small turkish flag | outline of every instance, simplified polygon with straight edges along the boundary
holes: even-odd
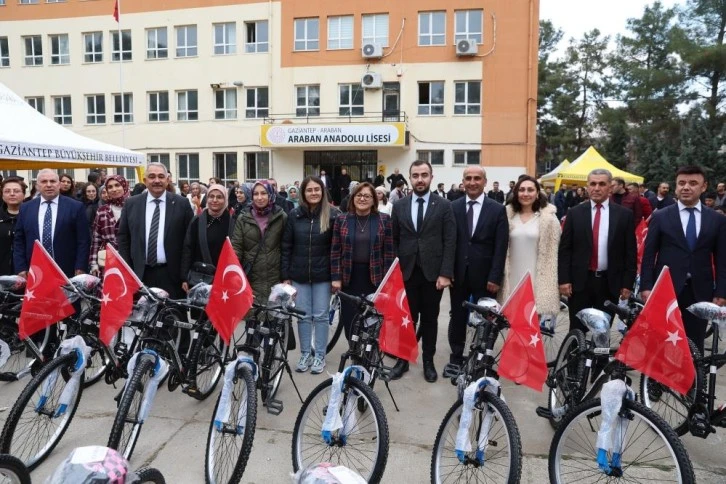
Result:
[[[519,384],[524,385],[541,392],[547,376],[547,367],[540,329],[539,318],[537,312],[531,275],[528,271],[501,308],[501,313],[507,318],[510,324],[510,328],[502,350],[498,370],[499,374]]]
[[[113,16],[116,22],[119,22],[119,0],[116,0],[115,3],[114,9]]]
[[[107,253],[103,280],[100,319],[100,340],[108,346],[114,336],[127,320],[133,309],[133,296],[143,285],[136,275],[112,246],[107,245],[106,249]]]
[[[253,291],[241,266],[228,237],[225,241],[217,264],[212,288],[206,310],[208,316],[214,327],[228,345],[236,327],[252,306],[253,300]]]
[[[19,337],[24,339],[73,314],[75,310],[61,287],[71,284],[69,280],[42,246],[40,242],[36,240],[34,244],[26,288],[19,321]]]
[[[638,225],[635,232],[636,239],[637,255],[637,273],[640,274],[641,268],[641,264],[644,251],[645,244],[645,240],[647,235],[648,229],[648,225],[650,218],[646,220],[642,220]]]
[[[411,362],[416,362],[418,354],[418,344],[406,293],[398,258],[396,258],[380,285],[374,297],[374,306],[383,316],[383,322],[379,337],[380,348],[385,352]]]
[[[623,339],[619,348],[615,355],[616,359],[657,381],[683,394],[687,393],[693,384],[695,376],[695,369],[683,325],[681,312],[679,308],[669,268],[665,266],[662,270],[643,309],[632,326]]]

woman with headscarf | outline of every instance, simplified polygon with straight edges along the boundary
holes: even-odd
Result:
[[[94,184],[88,184],[83,191],[80,201],[84,204],[86,216],[88,221],[89,229],[92,231],[99,204],[99,195],[98,190]]]
[[[232,217],[232,224],[234,225],[237,219],[242,212],[250,207],[252,202],[252,184],[248,183],[244,183],[235,188],[235,201],[230,210]]]
[[[287,218],[285,212],[275,204],[276,193],[269,183],[259,181],[253,184],[252,193],[252,203],[249,209],[243,210],[237,219],[231,241],[237,256],[243,267],[252,287],[254,295],[258,302],[265,304],[271,291],[271,287],[281,281],[281,242]]]
[[[59,176],[60,194],[71,198],[75,198],[75,186],[73,178],[68,174],[64,173]]]
[[[117,238],[121,213],[124,204],[129,195],[129,185],[126,179],[120,175],[110,175],[106,178],[105,185],[108,196],[107,202],[98,208],[92,229],[91,238],[91,246],[89,258],[89,264],[92,275],[99,275],[105,262],[105,249],[110,244],[114,249],[118,248]],[[89,187],[94,186],[90,183]],[[101,257],[98,256],[101,251]]]
[[[200,262],[216,266],[225,240],[230,231],[231,217],[227,208],[227,194],[225,188],[218,184],[214,184],[209,187],[207,195],[207,206],[201,213],[193,218],[187,230],[182,253],[181,264],[181,271],[183,282],[182,287],[187,293],[194,281],[189,280],[189,273],[195,263]],[[200,230],[205,230],[205,234],[200,234]]]
[[[300,205],[299,188],[293,185],[287,188],[287,200],[291,202],[296,209]]]

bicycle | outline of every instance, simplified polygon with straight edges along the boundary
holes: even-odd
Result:
[[[141,484],[165,484],[164,476],[158,469],[146,467],[133,472],[129,468],[128,461],[118,454],[115,450],[100,446],[87,446],[74,449],[69,456],[58,465],[51,476],[46,480],[46,484],[85,483]]]
[[[341,324],[340,319],[341,312],[340,299],[337,294],[333,294],[330,299],[329,314],[329,323],[330,327],[328,333],[329,337],[326,350],[326,354],[329,354],[335,346],[342,333],[344,328],[343,324]]]
[[[302,403],[302,399],[294,381],[292,371],[287,360],[287,343],[290,335],[292,316],[305,316],[303,312],[294,307],[295,290],[291,285],[279,284],[273,287],[267,306],[255,302],[245,322],[244,333],[235,347],[238,356],[226,366],[223,388],[217,400],[210,424],[205,454],[205,479],[207,483],[223,484],[240,482],[252,449],[257,415],[257,389],[259,389],[263,405],[272,415],[279,415],[284,409],[283,401],[276,399],[284,371],[288,374]]]
[[[468,325],[474,332],[468,355],[463,365],[447,364],[442,376],[450,378],[457,387],[457,399],[447,412],[438,430],[434,445],[431,462],[431,482],[437,484],[445,482],[519,482],[522,468],[521,438],[513,415],[502,397],[495,365],[494,346],[501,331],[510,327],[506,317],[500,314],[500,307],[494,299],[482,298],[476,304],[464,301],[463,306],[470,310]]]
[[[293,432],[292,447],[293,468],[295,472],[314,464],[324,461],[348,467],[360,474],[368,483],[379,483],[385,470],[388,453],[389,437],[387,420],[383,406],[373,389],[376,379],[383,380],[398,412],[397,406],[388,386],[390,369],[383,364],[383,353],[378,344],[378,336],[384,319],[369,300],[337,291],[338,298],[357,308],[350,330],[349,348],[342,354],[336,376],[324,381],[311,391],[299,411]],[[348,360],[352,360],[354,366],[347,366]]]
[[[30,473],[21,460],[9,454],[0,454],[0,483],[7,484],[31,484],[31,480]]]

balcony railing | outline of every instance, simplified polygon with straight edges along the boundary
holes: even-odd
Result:
[[[290,124],[324,124],[329,123],[333,124],[342,123],[361,123],[394,122],[407,122],[408,120],[405,111],[385,111],[381,112],[368,112],[363,115],[341,115],[338,113],[321,113],[318,115],[313,115],[299,116],[295,113],[285,113],[271,114],[263,119],[265,124],[277,124],[281,123]]]

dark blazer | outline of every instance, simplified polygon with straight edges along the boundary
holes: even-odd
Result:
[[[687,243],[680,219],[679,206],[674,204],[654,212],[648,227],[641,267],[641,290],[651,290],[664,265],[669,266],[676,294],[681,292],[690,273],[695,297],[700,301],[711,301],[713,297],[726,297],[726,222],[726,218],[709,208],[702,205],[701,226],[695,250],[691,251]],[[712,254],[716,272],[712,269]]]
[[[72,277],[76,270],[87,272],[90,243],[90,234],[84,205],[80,202],[65,196],[60,196],[58,200],[58,208],[53,240],[54,259],[66,276]],[[35,240],[41,240],[41,235],[38,228],[38,219],[42,197],[36,197],[30,201],[22,204],[15,226],[14,245],[14,270],[19,273],[28,270]]]
[[[426,279],[431,282],[435,282],[439,276],[453,278],[456,243],[456,227],[450,202],[432,193],[426,211],[422,229],[419,234],[415,229],[411,214],[412,195],[409,195],[393,204],[392,218],[394,250],[399,258],[403,275],[405,281],[409,279],[415,267],[417,260],[421,261],[421,268]]]
[[[339,215],[336,219],[333,228],[330,249],[330,272],[332,281],[341,281],[344,288],[349,285],[353,263],[353,248],[355,241],[356,226],[355,213]],[[379,285],[392,264],[394,259],[391,220],[387,214],[371,215],[371,228],[374,234],[371,245],[370,266],[370,281],[375,286]]]
[[[484,196],[482,208],[473,236],[468,233],[467,210],[467,197],[462,197],[451,203],[456,223],[457,235],[455,266],[455,284],[459,281],[464,281],[468,267],[469,287],[486,287],[488,281],[498,285],[502,283],[509,240],[509,226],[505,206],[490,198]]]
[[[653,211],[665,208],[669,206],[677,203],[674,198],[668,195],[661,200],[658,200],[656,196],[651,199],[651,204]]]
[[[572,284],[573,291],[582,291],[587,283],[589,264],[593,246],[591,204],[587,202],[571,208],[567,214],[560,242],[558,256],[558,284]],[[637,254],[633,211],[611,202],[609,208],[608,251],[607,255],[608,265],[607,274],[610,293],[613,298],[617,297],[622,288],[633,289],[636,273],[636,258]]]
[[[146,208],[147,192],[131,197],[125,202],[120,218],[118,239],[119,253],[135,272],[139,278],[143,280],[146,258]],[[184,241],[188,227],[194,215],[188,200],[182,196],[166,192],[165,208],[166,206],[163,240],[167,263],[167,269],[171,283],[180,286],[183,280],[181,273],[181,263]]]

